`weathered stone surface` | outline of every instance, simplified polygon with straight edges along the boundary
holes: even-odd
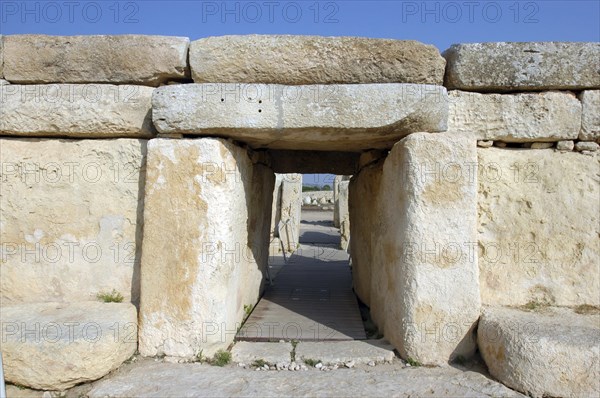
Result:
[[[576,139],[581,127],[581,104],[573,94],[556,92],[513,94],[484,94],[461,91],[449,91],[450,104],[448,126],[448,131],[452,132],[469,133],[479,140],[500,140],[507,142],[554,141]]]
[[[318,360],[326,365],[343,364],[353,360],[355,364],[366,364],[372,361],[378,363],[388,362],[393,360],[395,356],[394,351],[394,347],[384,340],[374,340],[362,341],[356,340],[354,341],[326,342],[300,342],[296,347],[296,358],[304,360],[309,359]]]
[[[476,348],[472,332],[479,315],[480,305],[477,260],[472,246],[475,241],[477,192],[476,175],[476,141],[459,134],[437,134],[416,133],[405,138],[396,144],[383,163],[383,167],[376,165],[362,170],[358,176],[353,178],[351,190],[352,251],[361,270],[355,281],[370,270],[370,294],[368,301],[374,322],[405,359],[411,358],[425,364],[445,364],[456,356],[470,357]],[[364,244],[370,254],[363,256],[355,242],[366,236],[371,240]],[[359,236],[354,236],[355,223],[360,217],[373,219],[370,224],[363,222],[358,226]],[[370,192],[367,204],[356,207],[365,197],[355,196]],[[363,301],[366,290],[360,286],[357,292]],[[364,172],[369,171],[374,174],[381,170],[377,179]],[[369,180],[379,181],[379,186],[373,186]],[[364,210],[368,205],[374,210]]]
[[[340,235],[341,238],[340,243],[340,248],[345,251],[348,247],[350,238],[350,222],[348,202],[349,198],[349,181],[341,181],[339,184],[339,188],[338,193],[336,199],[336,210],[338,214],[339,221]]]
[[[310,84],[400,83],[410,83],[443,85],[445,61],[434,46],[412,41],[350,37],[293,36],[289,35],[248,35],[246,36],[226,36],[205,38],[192,42],[190,48],[190,64],[194,81],[200,83],[269,83],[293,85]]]
[[[2,349],[4,373],[7,382],[43,390],[63,390],[80,383],[99,379],[120,365],[134,354],[137,344],[137,310],[132,304],[88,302],[78,303],[33,303],[2,307]]]
[[[200,354],[210,357],[218,350],[228,348],[243,318],[245,305],[255,305],[262,290],[268,253],[270,218],[264,216],[270,214],[274,180],[273,172],[262,164],[253,165],[246,150],[222,139],[205,138],[193,140],[153,139],[148,144],[147,180],[145,188],[144,226],[141,278],[142,285],[140,315],[140,353],[145,356],[163,355],[188,359]]]
[[[11,84],[0,86],[0,134],[5,135],[34,136],[47,137],[52,136],[94,138],[129,137],[151,137],[156,133],[151,120],[151,97],[154,89],[150,87],[125,85],[120,86],[99,84],[81,85],[66,84],[36,85],[27,86]]]
[[[291,362],[291,352],[294,350],[292,344],[288,342],[248,342],[242,341],[236,343],[231,350],[232,358],[232,362],[241,363],[248,365],[252,365],[254,361],[261,360],[273,365],[282,362]]]
[[[6,80],[0,79],[0,85],[7,85],[9,84]]]
[[[189,84],[160,87],[153,94],[153,120],[160,133],[174,133],[194,135],[217,135],[231,138],[245,142],[256,148],[263,147],[279,149],[346,151],[358,151],[362,149],[391,147],[398,139],[408,134],[419,131],[438,132],[446,130],[448,105],[445,88],[440,86],[404,84],[317,85],[309,86],[293,86],[246,84]]]
[[[544,90],[560,89],[577,90],[592,88],[600,88],[600,72],[597,67],[600,56],[600,43],[531,42],[521,43],[496,42],[498,43],[474,43],[453,45],[442,54],[447,61],[445,84],[448,88],[483,91]]]
[[[293,252],[297,249],[299,244],[301,213],[302,175],[293,173],[289,174],[277,174],[273,194],[273,199],[271,225],[271,229],[273,236],[279,238],[283,244],[283,248],[288,252]]]
[[[281,221],[286,225],[280,229],[283,236],[279,236],[283,243],[284,248],[289,252],[295,251],[299,245],[301,214],[302,178],[302,174],[287,174],[288,178],[284,178],[282,182],[281,195]]]
[[[70,302],[95,300],[98,292],[109,292],[114,289],[123,295],[125,300],[136,302],[139,298],[139,244],[141,240],[143,199],[140,190],[144,183],[146,141],[129,139],[105,140],[53,140],[2,138],[0,142],[0,156],[2,163],[0,174],[0,238],[2,242],[0,284],[0,299],[4,305],[27,302],[58,301]]]
[[[478,344],[483,358],[488,366],[491,375],[506,385],[533,397],[559,396],[564,397],[598,396],[600,392],[600,351],[598,342],[600,341],[600,315],[579,315],[566,308],[548,308],[539,312],[526,312],[515,309],[490,307],[485,309],[479,322],[478,333]]]
[[[511,390],[479,373],[451,368],[417,368],[399,369],[395,367],[380,371],[374,371],[382,367],[363,369],[349,369],[327,372],[312,370],[304,372],[273,371],[261,372],[233,367],[222,368],[203,364],[173,364],[142,360],[128,371],[108,378],[97,383],[88,395],[92,398],[123,397],[242,396],[278,397],[285,396],[312,396],[335,397],[352,395],[361,396],[425,396],[433,394],[437,396],[460,397],[484,396],[495,397],[522,397],[522,395]]]
[[[371,290],[371,305],[374,301],[373,292],[384,295],[384,319],[375,320],[382,324],[385,337],[398,349],[403,359],[412,358],[424,364],[443,364],[460,355],[468,359],[476,348],[472,332],[479,316],[480,306],[477,259],[471,249],[476,237],[477,213],[477,184],[473,166],[477,159],[476,143],[468,137],[452,134],[434,135],[419,133],[407,137],[394,146],[384,163],[382,181],[383,191],[381,195],[383,225],[374,257],[379,269],[373,272]]]
[[[564,141],[558,141],[556,145],[556,149],[560,151],[572,151],[574,148],[574,141],[570,140],[566,140]]]
[[[579,134],[579,140],[600,142],[600,90],[588,90],[580,93],[579,98],[582,103],[582,119],[581,130]]]
[[[137,84],[157,86],[170,80],[180,80],[189,75],[187,60],[189,39],[181,37],[134,35],[117,35],[111,36],[99,35],[77,36],[14,35],[4,36],[4,77],[12,83],[94,83]]]
[[[552,150],[513,150],[490,148],[478,151],[479,163],[478,236],[481,295],[483,303],[491,305],[523,305],[529,302],[545,302],[560,306],[586,304],[600,305],[600,276],[598,266],[600,255],[599,227],[600,201],[600,178],[599,174],[600,156],[585,156],[572,152],[560,152]]]
[[[377,248],[379,233],[378,220],[380,220],[381,211],[379,195],[381,194],[381,181],[383,170],[383,158],[380,161],[364,168],[350,180],[349,191],[349,214],[352,227],[350,245],[350,253],[352,261],[353,290],[364,304],[371,307],[372,314],[377,311],[381,312],[383,309],[382,302],[376,301],[371,305],[371,289],[374,253]]]
[[[271,166],[276,173],[300,173],[304,174],[321,173],[327,173],[339,175],[348,174],[352,174],[355,172],[359,154],[354,152],[318,151],[273,150],[267,150],[271,160]]]
[[[580,141],[575,144],[575,150],[579,152],[589,151],[592,152],[598,151],[600,149],[600,145],[594,142],[592,142]]]

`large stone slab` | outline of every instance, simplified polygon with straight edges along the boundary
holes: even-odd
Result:
[[[352,227],[350,245],[350,254],[352,262],[353,290],[362,302],[371,308],[371,313],[383,311],[382,301],[376,301],[371,305],[371,279],[374,266],[373,265],[374,255],[379,237],[379,220],[381,220],[381,205],[379,199],[382,187],[381,182],[383,166],[383,160],[361,169],[350,181],[348,201],[350,221]],[[382,314],[379,319],[383,318]],[[383,294],[386,292],[378,292]]]
[[[222,139],[205,138],[201,139],[154,139],[148,143],[147,181],[145,188],[144,229],[141,275],[140,338],[140,353],[145,356],[163,355],[189,359],[201,354],[210,358],[218,349],[226,349],[232,341],[245,314],[245,306],[254,306],[260,297],[267,265],[271,204],[275,176],[270,169],[260,164],[253,165],[246,150]]]
[[[600,56],[600,43],[532,42],[499,42],[495,43],[481,43],[455,44],[443,53],[447,61],[445,85],[450,89],[505,92],[503,91],[548,90],[556,89],[565,90],[579,90],[593,88],[600,88],[600,72],[597,67]]]
[[[98,382],[89,393],[90,398],[119,397],[168,397],[197,396],[213,397],[218,396],[253,396],[270,397],[293,396],[320,396],[333,398],[343,396],[426,396],[430,395],[451,397],[470,396],[495,397],[522,397],[524,396],[479,373],[470,371],[465,372],[451,367],[443,368],[409,368],[405,369],[391,368],[373,371],[373,368],[351,369],[343,369],[327,372],[312,370],[302,372],[276,371],[262,372],[234,367],[223,368],[204,364],[177,364],[149,361],[142,361],[126,371]]]
[[[363,222],[357,226],[360,236],[371,235],[370,242],[364,245],[370,252],[371,259],[357,254],[356,238],[351,237],[352,253],[356,253],[363,274],[370,271],[371,289],[359,288],[359,296],[371,292],[368,300],[373,320],[386,339],[395,346],[404,359],[412,359],[424,364],[442,365],[459,356],[467,358],[475,352],[473,331],[479,315],[480,303],[476,249],[477,162],[475,141],[461,134],[437,134],[417,133],[405,138],[396,144],[383,163],[382,169],[374,165],[362,170],[352,181],[351,220],[372,216],[371,224]],[[375,173],[380,169],[379,185],[371,196],[355,197],[365,192],[370,182],[360,182],[371,175],[364,171],[370,169]],[[377,210],[364,210],[368,205]],[[356,206],[362,201],[366,201],[364,205]]]
[[[161,87],[153,93],[153,120],[159,132],[168,134],[215,135],[231,138],[245,142],[256,148],[263,147],[279,149],[347,151],[358,151],[365,148],[390,148],[399,138],[417,131],[438,132],[446,130],[448,105],[445,87],[429,85],[395,84],[326,85],[294,86],[251,84],[189,84]]]
[[[477,187],[474,163],[477,159],[476,143],[467,137],[452,134],[434,135],[420,133],[409,136],[395,146],[384,162],[382,184],[385,188],[382,193],[384,227],[375,256],[383,266],[377,279],[372,279],[371,291],[386,291],[384,334],[399,350],[403,358],[412,358],[422,363],[443,364],[459,356],[467,358],[476,350],[472,332],[479,316],[480,306],[477,259],[471,249],[476,237],[476,221]],[[398,180],[398,172],[404,172],[404,179]]]
[[[27,302],[56,301],[70,302],[95,300],[98,293],[115,290],[124,296],[124,300],[137,302],[139,298],[139,264],[143,200],[140,191],[144,184],[146,141],[130,139],[102,140],[53,140],[4,138],[0,142],[0,156],[2,163],[0,173],[0,233],[1,249],[0,298],[3,305]]]
[[[579,134],[579,139],[585,141],[595,141],[600,143],[600,90],[587,90],[579,93],[579,98],[582,104],[582,119],[581,130]]]
[[[511,150],[495,148],[478,149],[479,175],[478,218],[478,238],[481,296],[484,303],[491,305],[524,305],[530,302],[544,302],[562,306],[585,304],[600,305],[600,271],[597,266],[600,255],[600,217],[600,158],[598,154],[587,156],[572,152],[563,153],[552,150]]]
[[[394,347],[384,340],[354,340],[356,341],[322,342],[300,342],[296,347],[295,353],[297,360],[317,360],[326,365],[344,364],[350,362],[357,364],[367,364],[371,361],[377,363],[390,362],[395,358]]]
[[[289,342],[250,342],[240,341],[235,344],[231,351],[233,362],[251,365],[256,361],[262,360],[273,365],[283,362],[288,363],[291,361],[291,354],[293,350],[293,345]]]
[[[566,308],[549,308],[539,312],[527,312],[509,308],[491,308],[485,309],[480,320],[477,334],[480,351],[491,375],[506,385],[533,397],[559,396],[564,397],[598,396],[600,392],[600,315],[579,315]]]
[[[194,81],[200,83],[268,83],[292,85],[313,84],[394,83],[443,84],[445,61],[434,46],[412,41],[350,37],[332,37],[277,35],[249,35],[247,36],[226,36],[205,38],[192,42],[190,48],[190,64]]]
[[[144,86],[91,84],[87,85],[60,84],[44,85],[11,85],[0,85],[0,135],[9,135],[51,137],[111,138],[116,137],[152,137],[156,132],[152,124],[151,111],[151,99],[153,88]]]
[[[77,384],[98,379],[115,369],[135,353],[137,345],[137,310],[132,304],[88,302],[79,303],[33,303],[2,307],[2,352],[5,378],[7,382],[42,390],[65,390]]]
[[[453,132],[468,133],[476,140],[498,140],[506,142],[543,142],[576,139],[580,133],[582,105],[573,94],[556,92],[509,94],[485,94],[461,91],[448,92],[450,104],[449,110],[448,131]]]
[[[189,39],[181,37],[134,35],[49,36],[43,35],[4,35],[4,77],[12,83],[93,83],[138,84],[156,86],[171,80],[180,80],[189,75],[187,60]]]

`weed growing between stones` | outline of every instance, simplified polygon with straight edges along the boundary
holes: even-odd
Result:
[[[211,362],[211,364],[217,366],[222,367],[230,363],[232,358],[231,353],[227,351],[219,350],[214,356]]]
[[[423,365],[418,361],[410,357],[408,357],[406,361],[407,363],[413,367],[419,367]]]
[[[305,364],[311,367],[316,367],[314,366],[321,362],[321,360],[317,360],[309,358],[307,359],[305,359],[304,362]]]
[[[261,368],[265,366],[263,365],[268,365],[268,364],[265,360],[261,359],[258,359],[253,362],[252,366]]]
[[[114,302],[115,303],[121,303],[124,299],[123,295],[114,289],[110,292],[101,292],[96,295],[97,299],[103,302],[108,303]]]

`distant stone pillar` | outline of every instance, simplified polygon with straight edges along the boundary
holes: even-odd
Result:
[[[338,184],[337,207],[338,211],[337,212],[339,220],[340,236],[341,236],[340,247],[343,251],[347,249],[350,238],[350,220],[348,203],[349,189],[349,181],[345,180],[346,181],[342,181]]]

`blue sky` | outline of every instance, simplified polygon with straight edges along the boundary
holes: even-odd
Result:
[[[454,43],[497,41],[600,41],[600,0],[574,1],[469,1],[320,1],[310,0],[281,1],[277,0],[239,1],[97,1],[76,0],[58,1],[18,1],[0,0],[0,34],[34,33],[55,35],[98,34],[126,34],[131,33],[185,36],[195,39],[208,36],[232,34],[308,34],[332,36],[359,36],[416,40],[437,46],[442,51]],[[306,176],[307,182],[316,177],[319,184],[331,177]]]

